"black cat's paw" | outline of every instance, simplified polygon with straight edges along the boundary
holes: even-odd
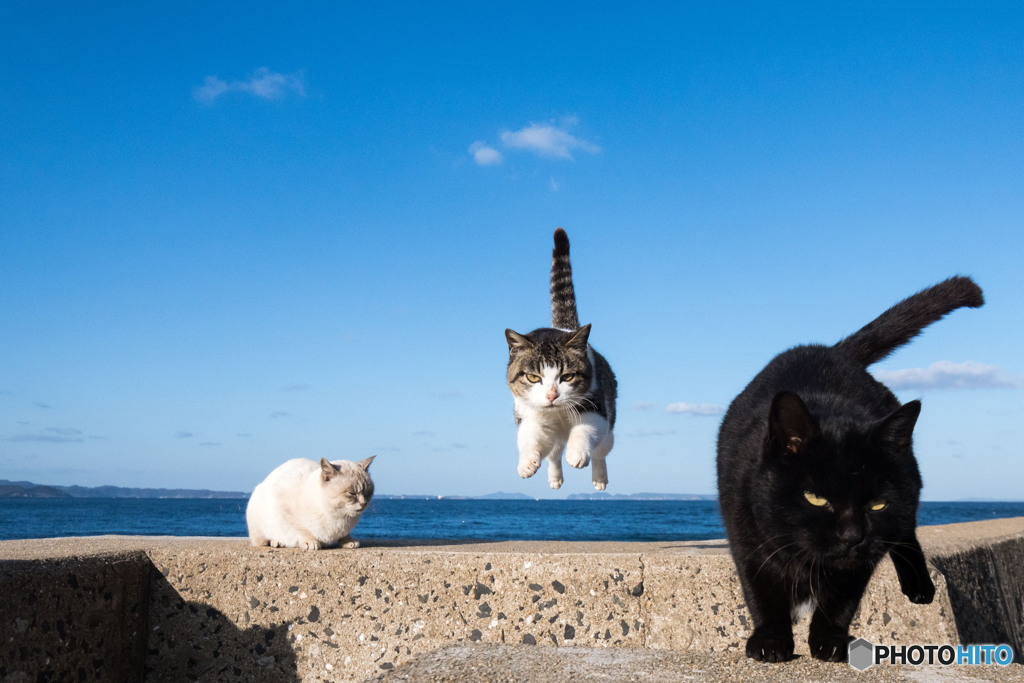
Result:
[[[934,584],[928,576],[925,576],[923,581],[918,582],[911,586],[902,586],[902,590],[911,602],[917,604],[928,604],[932,602],[936,591]]]
[[[769,633],[760,633],[755,632],[748,640],[746,644],[746,656],[758,661],[769,662],[784,662],[793,658],[794,644],[792,636]]]
[[[808,641],[811,654],[816,659],[829,662],[844,662],[848,660],[848,647],[853,638],[846,633],[834,633],[823,635],[810,634]]]

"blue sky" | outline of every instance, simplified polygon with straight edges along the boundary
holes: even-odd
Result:
[[[525,331],[549,324],[548,281],[552,231],[562,225],[570,236],[580,315],[620,379],[619,415],[608,492],[714,492],[714,443],[722,410],[773,355],[797,343],[837,341],[909,294],[958,272],[974,276],[987,294],[984,309],[957,311],[875,369],[904,400],[923,399],[915,445],[929,500],[1024,499],[1024,361],[1024,9],[1014,3],[738,3],[554,6],[542,3],[322,3],[136,3],[89,5],[0,3],[0,477],[45,483],[248,490],[288,457],[361,459],[377,453],[372,470],[380,493],[475,495],[501,490],[549,498],[591,490],[588,472],[566,471],[566,485],[553,494],[543,474],[518,478],[511,396],[505,384],[505,327]]]

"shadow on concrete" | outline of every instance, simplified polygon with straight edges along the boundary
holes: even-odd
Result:
[[[1024,561],[1024,539],[1014,539],[1002,543],[995,547],[982,547],[941,557],[933,557],[932,562],[944,575],[958,633],[963,644],[1008,644],[1014,651],[1014,661],[1019,663],[1024,653]]]
[[[222,612],[205,603],[186,600],[154,566],[151,572],[149,611],[149,632],[146,639],[145,680],[174,680],[272,682],[299,681],[296,655],[288,640],[288,623],[240,629]]]

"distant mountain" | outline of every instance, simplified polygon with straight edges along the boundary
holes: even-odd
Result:
[[[593,493],[581,493],[571,494],[566,498],[569,500],[668,500],[691,501],[712,501],[717,500],[717,496],[712,494],[691,494],[657,493],[613,494],[601,492]]]
[[[246,499],[250,494],[241,492],[229,492],[208,490],[144,488],[134,488],[110,486],[91,487],[73,486],[41,486],[31,482],[0,480],[0,497],[62,497],[85,498],[166,498]]]
[[[521,493],[516,493],[497,492],[475,497],[477,499],[500,500],[534,500],[534,497]]]
[[[0,483],[0,498],[68,498],[68,494],[53,487],[37,485],[21,486],[13,484],[6,484]]]

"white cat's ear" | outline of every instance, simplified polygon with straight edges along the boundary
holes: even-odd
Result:
[[[806,451],[808,443],[816,431],[813,419],[799,396],[791,392],[785,391],[775,395],[770,408],[767,450],[772,453],[782,451],[786,453],[801,454]]]
[[[359,462],[356,464],[364,470],[364,471],[368,471],[368,468],[373,461],[377,455],[374,455]]]
[[[914,399],[896,410],[880,422],[873,431],[873,436],[883,446],[894,452],[908,451],[912,444],[912,434],[921,410],[921,402]]]
[[[328,481],[338,474],[339,470],[331,463],[324,458],[321,458],[320,463],[322,481]]]
[[[523,335],[510,329],[505,329],[505,335],[510,351],[518,349],[524,349],[534,346],[533,342],[530,339]]]
[[[577,346],[585,349],[587,345],[591,328],[591,324],[586,324],[578,330],[567,340],[563,342],[564,346],[569,347]]]

